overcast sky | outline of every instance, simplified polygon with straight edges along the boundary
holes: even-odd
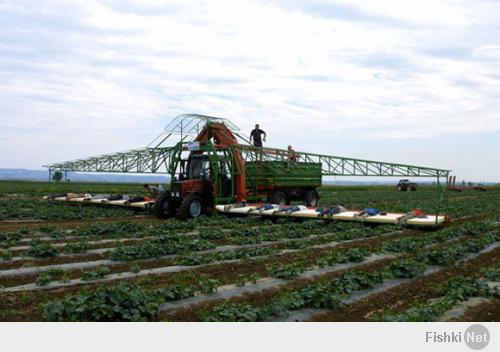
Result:
[[[267,145],[284,148],[290,143],[298,150],[453,169],[458,178],[500,182],[500,2],[479,0],[461,1],[292,1],[160,1],[144,0],[0,1],[0,167],[40,168],[47,163],[146,146],[174,116],[183,113],[198,113],[227,117],[248,133],[257,121],[268,134]]]

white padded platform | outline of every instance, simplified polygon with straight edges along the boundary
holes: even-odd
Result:
[[[105,203],[105,204],[114,205],[123,206],[127,205],[127,201],[125,200],[120,200],[108,201],[108,199]]]
[[[154,205],[155,201],[148,201],[144,202],[137,202],[128,204],[128,206],[136,208],[148,208]]]
[[[98,204],[103,204],[107,202],[107,199],[102,198],[94,199],[91,198],[89,199],[88,200],[89,203]]]
[[[345,221],[356,221],[372,223],[377,223],[396,224],[398,218],[406,214],[400,213],[388,213],[385,215],[379,215],[364,217],[356,217],[355,215],[359,211],[347,211],[331,216],[327,216],[319,217],[319,213],[315,211],[318,208],[309,208],[307,209],[289,213],[281,212],[276,212],[276,209],[264,211],[256,210],[261,205],[257,204],[253,205],[249,204],[248,206],[237,208],[231,208],[226,210],[224,205],[217,205],[216,208],[219,212],[226,213],[254,215],[281,217],[313,218],[322,219],[331,219]],[[420,226],[433,226],[443,224],[446,220],[445,216],[427,215],[427,218],[416,218],[406,221],[404,224]]]
[[[148,208],[153,206],[155,202],[153,201],[140,202],[128,203],[127,201],[123,200],[109,201],[106,199],[101,198],[97,199],[87,198],[73,198],[60,197],[52,199],[60,202],[83,203],[100,204],[107,205],[118,206],[138,208]],[[50,199],[47,197],[43,197],[44,200]]]

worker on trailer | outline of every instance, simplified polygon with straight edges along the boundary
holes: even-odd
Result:
[[[161,184],[153,185],[148,184],[144,184],[144,188],[146,188],[150,194],[152,198],[155,198],[160,195],[164,192],[164,190]]]
[[[298,153],[295,152],[291,145],[288,145],[287,150],[286,156],[287,158],[287,170],[290,171],[295,163],[299,158],[300,157]]]
[[[300,157],[298,153],[295,152],[291,145],[288,145],[287,150],[287,157],[289,161],[297,161],[299,158]]]
[[[253,145],[256,147],[262,147],[262,140],[265,142],[266,142],[266,135],[265,131],[261,130],[259,124],[256,124],[254,130],[251,131],[250,138],[250,140],[251,144],[253,139]],[[264,135],[264,138],[262,139],[262,135]]]

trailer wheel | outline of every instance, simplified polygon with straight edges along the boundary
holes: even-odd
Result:
[[[192,194],[185,197],[182,201],[179,208],[179,217],[183,219],[191,218],[195,218],[200,216],[203,210],[202,200],[200,196],[195,194]]]
[[[306,204],[306,206],[311,207],[317,207],[319,203],[319,196],[316,190],[310,190],[304,193],[304,200]]]
[[[274,192],[273,193],[270,198],[270,202],[273,204],[282,205],[288,205],[289,203],[288,197],[287,196],[285,192],[279,190]]]
[[[167,193],[160,196],[156,199],[154,207],[154,212],[157,217],[161,219],[166,219],[174,216],[175,212],[175,205],[171,198],[170,199],[170,195],[167,191]]]

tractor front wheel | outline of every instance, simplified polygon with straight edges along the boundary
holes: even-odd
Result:
[[[185,197],[182,201],[179,208],[179,217],[183,219],[191,218],[195,218],[199,217],[202,213],[203,209],[203,205],[202,198],[198,195],[192,194]]]
[[[155,214],[158,218],[162,219],[166,219],[174,216],[175,212],[175,205],[171,198],[170,199],[170,195],[168,192],[165,194],[161,195],[156,199],[154,209]]]

